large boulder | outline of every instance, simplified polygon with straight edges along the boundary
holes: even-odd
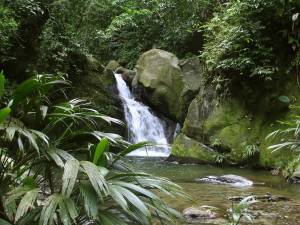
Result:
[[[199,60],[197,57],[184,61],[180,62],[178,58],[174,54],[158,49],[152,49],[141,56],[138,61],[137,66],[137,74],[135,82],[141,84],[145,89],[145,96],[150,103],[160,111],[171,117],[179,121],[183,121],[187,111],[188,106],[190,102],[198,92],[200,87],[201,72]]]

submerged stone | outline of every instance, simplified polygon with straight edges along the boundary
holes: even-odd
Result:
[[[220,216],[219,213],[218,213],[214,211],[218,210],[217,208],[209,206],[202,206],[198,207],[190,207],[183,210],[183,215],[188,223],[192,223],[211,224],[221,224],[225,222]]]
[[[195,179],[195,181],[205,183],[221,184],[225,184],[237,187],[246,187],[254,185],[252,181],[240,176],[229,174],[231,175],[215,176],[209,176],[197,179]]]

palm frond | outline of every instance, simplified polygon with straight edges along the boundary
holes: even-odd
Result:
[[[100,171],[98,167],[94,164],[88,161],[81,161],[80,164],[82,167],[87,176],[88,176],[89,180],[91,183],[99,198],[104,199],[102,198],[108,194],[108,189],[106,181],[103,175]]]
[[[19,221],[28,211],[34,207],[34,204],[37,198],[39,190],[38,188],[31,190],[26,193],[20,202],[20,203],[17,209],[15,217],[15,221]]]
[[[72,192],[76,181],[79,168],[79,162],[75,159],[69,159],[65,164],[64,169],[64,173],[62,179],[63,183],[62,184],[62,194],[68,197],[70,197],[70,196]]]
[[[87,215],[90,219],[96,219],[98,216],[98,207],[99,205],[97,199],[96,197],[95,199],[96,193],[92,186],[88,183],[81,183],[80,186],[80,192],[83,200],[84,206],[85,211]]]

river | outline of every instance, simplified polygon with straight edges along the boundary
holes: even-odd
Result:
[[[261,202],[254,204],[251,208],[253,212],[255,224],[266,225],[300,225],[300,186],[287,183],[281,176],[273,176],[269,171],[255,170],[251,170],[243,168],[233,168],[215,167],[207,165],[183,165],[157,160],[134,159],[134,163],[136,168],[155,175],[166,177],[183,187],[186,193],[190,195],[193,201],[177,198],[165,198],[168,203],[179,211],[183,211],[186,207],[207,205],[217,207],[222,215],[226,218],[226,210],[232,206],[232,202],[226,199],[227,197],[241,195],[263,195],[268,194],[284,196],[290,199],[289,201],[269,202]],[[242,176],[259,184],[248,187],[234,187],[227,185],[201,183],[195,182],[195,178],[200,178],[211,175],[219,176],[226,174],[233,174]],[[195,223],[198,224],[208,224],[206,223]]]

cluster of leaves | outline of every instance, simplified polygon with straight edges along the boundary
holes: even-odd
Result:
[[[6,106],[0,110],[0,223],[7,225],[55,225],[69,225],[90,222],[103,225],[120,224],[153,224],[154,219],[163,223],[176,224],[176,221],[180,216],[176,211],[170,208],[155,194],[154,190],[173,196],[183,196],[181,188],[168,180],[135,171],[121,160],[125,155],[148,144],[142,143],[131,145],[125,141],[117,134],[100,132],[97,128],[100,121],[122,124],[120,121],[100,113],[91,107],[87,101],[79,99],[65,100],[59,104],[53,104],[51,100],[55,96],[57,100],[71,84],[61,75],[44,75],[35,76],[19,84],[13,92],[12,99],[2,104]],[[0,97],[4,94],[5,77],[1,72],[0,77]],[[119,153],[111,153],[111,147],[120,149]]]
[[[290,177],[300,162],[300,118],[299,114],[300,110],[300,106],[291,106],[293,113],[290,117],[290,118],[284,121],[279,121],[279,125],[280,124],[282,128],[276,130],[269,134],[266,138],[272,138],[277,141],[277,143],[272,145],[268,148],[272,150],[272,152],[282,151],[287,150],[285,151],[290,151],[290,153],[295,155],[294,159],[287,164],[283,165],[281,165],[285,176]]]
[[[202,27],[205,33],[205,39],[204,49],[201,55],[207,66],[214,76],[219,75],[223,76],[230,75],[229,79],[233,79],[239,75],[246,77],[257,77],[267,79],[271,79],[274,74],[279,70],[278,65],[284,64],[286,59],[290,52],[282,51],[282,48],[290,50],[287,38],[285,34],[290,33],[292,26],[292,17],[300,8],[299,3],[293,0],[287,1],[271,0],[273,1],[253,0],[235,0],[225,3],[209,22]],[[291,63],[290,59],[287,64]]]
[[[242,220],[246,220],[248,222],[253,223],[253,218],[249,211],[249,209],[250,205],[251,205],[258,202],[253,196],[249,196],[247,197],[246,197],[237,204],[236,205],[232,205],[232,207],[229,211],[229,221],[228,225],[240,225]]]

